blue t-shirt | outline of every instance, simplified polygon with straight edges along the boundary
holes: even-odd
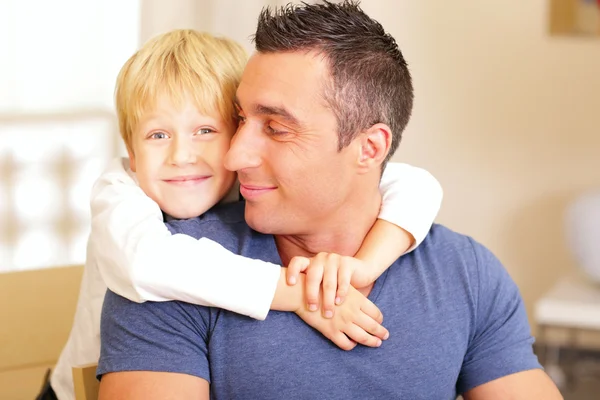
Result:
[[[207,379],[211,385],[211,398],[278,399],[454,399],[457,394],[503,376],[540,367],[532,349],[533,342],[521,296],[516,286],[498,260],[485,248],[471,239],[435,224],[425,240],[415,251],[398,259],[376,282],[369,297],[383,312],[385,326],[390,330],[390,338],[379,348],[356,347],[353,351],[343,351],[292,313],[271,311],[265,321],[259,321],[227,311],[179,302],[133,303],[109,291],[106,296],[102,315],[101,336],[102,344],[98,375],[118,371],[142,370],[184,373]],[[168,223],[172,232],[215,240],[233,252],[275,263],[281,263],[273,237],[252,231],[244,222],[243,203],[219,207],[199,218]]]

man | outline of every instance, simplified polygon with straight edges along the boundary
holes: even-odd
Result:
[[[292,315],[273,312],[261,323],[229,312],[177,302],[135,304],[108,292],[102,322],[102,352],[98,373],[102,376],[101,399],[209,398],[234,398],[271,399],[296,398],[451,399],[462,393],[466,399],[559,399],[561,395],[541,369],[531,349],[532,340],[519,290],[495,257],[475,241],[436,225],[422,245],[411,254],[401,258],[372,285],[362,292],[379,306],[391,335],[378,350],[360,346],[345,353]],[[255,39],[257,53],[250,59],[237,92],[240,126],[226,159],[226,167],[238,173],[245,205],[224,206],[200,219],[170,222],[171,231],[194,235],[200,226],[204,235],[245,256],[285,265],[295,256],[326,257],[323,252],[354,256],[377,217],[381,201],[378,184],[382,169],[397,147],[411,112],[413,95],[410,74],[395,41],[353,2],[292,6],[273,12],[266,10],[260,16]]]

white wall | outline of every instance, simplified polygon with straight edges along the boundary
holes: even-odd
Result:
[[[289,0],[173,0],[169,1],[159,0],[142,0],[142,26],[141,37],[142,43],[153,36],[174,29],[183,29],[187,28],[210,32],[214,34],[227,36],[243,44],[250,53],[252,48],[249,38],[255,32],[257,18],[263,6],[270,5],[286,4]]]

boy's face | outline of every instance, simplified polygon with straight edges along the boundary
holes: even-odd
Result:
[[[191,218],[201,215],[217,203],[228,192],[235,180],[235,174],[223,168],[223,159],[230,146],[230,140],[236,129],[234,121],[224,121],[221,117],[202,115],[191,101],[185,101],[182,107],[177,107],[163,95],[158,100],[153,111],[143,116],[134,130],[132,140],[133,154],[129,153],[131,169],[136,173],[140,186],[145,193],[156,202],[165,213],[175,218],[182,219]]]

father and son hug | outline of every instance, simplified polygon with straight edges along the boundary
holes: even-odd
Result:
[[[120,133],[128,151],[128,158],[115,160],[95,183],[91,199],[92,225],[83,280],[72,332],[48,383],[38,399],[74,400],[72,366],[97,362],[101,399],[456,399],[562,399],[532,351],[533,341],[520,292],[499,261],[481,244],[434,222],[442,200],[442,189],[433,176],[418,167],[388,162],[398,147],[413,107],[413,86],[407,64],[395,40],[353,0],[284,6],[261,11],[253,40],[256,52],[248,59],[241,45],[229,39],[191,30],[175,30],[151,39],[124,64],[117,78],[115,96]]]

